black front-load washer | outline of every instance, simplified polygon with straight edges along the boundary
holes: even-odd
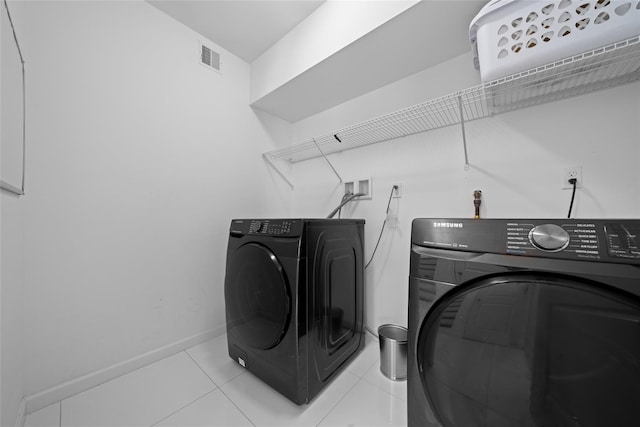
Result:
[[[640,419],[640,220],[438,219],[415,219],[412,225],[409,290],[408,383],[408,423],[410,427],[440,426],[449,427],[500,427],[565,426],[570,427],[637,426]]]
[[[363,257],[364,235],[364,220],[341,219],[237,219],[231,222],[227,256],[225,284],[225,301],[229,356],[297,405],[310,402],[364,346],[364,266]]]

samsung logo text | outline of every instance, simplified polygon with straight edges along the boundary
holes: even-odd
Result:
[[[463,228],[463,223],[442,222],[435,222],[434,224],[433,222],[433,227],[440,228]]]

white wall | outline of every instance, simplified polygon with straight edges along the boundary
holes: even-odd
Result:
[[[367,296],[368,324],[373,328],[386,322],[407,325],[407,293],[411,220],[417,217],[474,217],[473,191],[479,189],[483,191],[482,217],[525,217],[560,218],[567,216],[571,192],[561,189],[563,167],[581,164],[584,188],[578,190],[572,216],[580,218],[640,217],[640,145],[640,83],[629,85],[468,123],[466,127],[470,165],[469,171],[465,170],[460,126],[441,129],[329,156],[332,162],[344,179],[373,178],[373,199],[352,203],[342,215],[366,218],[366,260],[370,258],[382,224],[391,187],[394,183],[402,183],[403,197],[392,201],[391,210],[398,219],[395,228],[387,227],[374,260],[367,272]],[[452,60],[294,124],[293,135],[296,142],[405,107],[475,85],[478,77],[468,53]],[[322,158],[295,164],[293,168],[294,192],[294,216],[325,215],[339,202],[343,191],[337,179]]]
[[[468,54],[290,126],[265,114],[256,115],[249,107],[249,65],[223,51],[223,72],[217,75],[196,62],[199,36],[142,1],[130,2],[13,2],[27,65],[28,105],[27,195],[19,202],[2,194],[2,423],[15,421],[19,395],[34,396],[99,371],[221,332],[224,324],[223,278],[228,226],[231,217],[324,216],[339,202],[343,190],[322,158],[293,166],[294,192],[260,159],[262,152],[473,85],[478,81]],[[387,322],[405,324],[410,223],[417,216],[469,217],[473,214],[472,191],[480,188],[484,193],[483,217],[558,217],[565,216],[571,192],[559,189],[561,168],[577,164],[583,167],[584,188],[578,192],[574,212],[577,217],[637,217],[640,213],[640,182],[637,171],[640,160],[640,83],[467,124],[471,169],[464,171],[459,127],[446,128],[332,156],[332,161],[345,178],[373,177],[374,199],[351,204],[342,214],[366,219],[366,259],[370,256],[378,236],[391,185],[402,182],[404,195],[390,204],[399,221],[386,231],[375,259],[367,273],[369,326]],[[22,259],[23,269],[4,270],[8,259]],[[35,398],[31,410],[48,402]]]
[[[281,216],[290,210],[290,194],[278,177],[265,164],[259,154],[289,141],[289,125],[263,114],[259,118],[249,107],[249,65],[222,50],[222,73],[214,72],[198,64],[200,36],[144,2],[17,2],[28,80],[28,145],[27,194],[24,198],[24,393],[31,398],[28,409],[33,410],[60,396],[59,385],[67,391],[92,385],[92,380],[81,376],[105,370],[115,372],[225,331],[223,285],[228,227],[232,217]]]
[[[24,395],[23,386],[23,275],[23,216],[24,212],[22,199],[15,195],[1,190],[0,195],[0,213],[1,223],[0,228],[1,244],[0,315],[0,415],[0,426],[14,426],[20,414],[20,406]]]
[[[24,199],[10,192],[0,189],[0,355],[0,426],[12,426],[21,422],[23,413],[23,348],[23,285]],[[2,80],[2,111],[0,127],[2,131],[2,141],[0,174],[4,181],[21,188],[22,162],[22,77],[20,60],[15,47],[11,28],[4,4],[0,5],[2,17],[2,47],[0,60]],[[12,18],[16,19],[11,8]]]

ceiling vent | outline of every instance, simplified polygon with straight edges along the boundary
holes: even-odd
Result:
[[[201,43],[200,44],[200,60],[201,64],[213,70],[220,71],[220,54],[208,47]]]

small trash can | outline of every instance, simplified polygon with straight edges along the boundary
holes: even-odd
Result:
[[[380,371],[388,378],[395,381],[405,380],[407,377],[407,329],[398,325],[387,324],[379,326],[378,330],[380,350]]]

